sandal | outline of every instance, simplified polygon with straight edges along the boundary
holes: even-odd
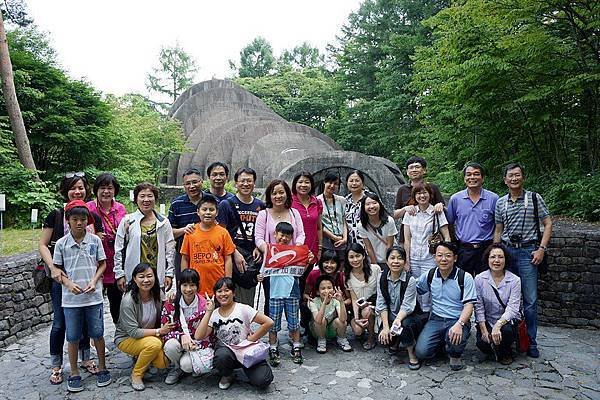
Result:
[[[96,375],[98,373],[98,369],[94,361],[92,360],[87,361],[89,362],[83,363],[79,366],[88,373],[92,375]]]
[[[375,346],[376,348],[376,342],[374,341],[367,341],[363,343],[363,348],[368,351],[368,350],[372,350]]]
[[[408,367],[410,368],[408,369],[415,371],[420,369],[421,368],[421,364],[418,360],[417,362],[409,361]]]
[[[51,375],[49,379],[50,383],[53,385],[58,385],[62,384],[63,380],[63,378],[62,367],[53,367],[51,371]]]

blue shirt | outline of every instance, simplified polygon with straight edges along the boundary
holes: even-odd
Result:
[[[492,240],[495,223],[494,215],[497,201],[499,196],[492,192],[485,189],[481,189],[481,196],[475,204],[470,198],[466,189],[452,195],[449,202],[447,216],[448,222],[455,225],[455,230],[456,236],[460,242],[474,244]]]
[[[194,224],[200,221],[197,212],[197,205],[191,202],[187,194],[183,194],[175,198],[172,202],[168,214],[168,218],[172,228],[182,228],[189,224]]]
[[[208,190],[204,192],[204,193],[213,195],[218,201],[219,203],[229,198],[234,197],[234,194],[225,191],[224,195],[220,196],[218,196],[210,192],[210,190]]]
[[[439,317],[451,319],[455,319],[459,318],[462,312],[464,304],[476,302],[477,298],[473,277],[468,273],[465,273],[463,298],[460,295],[461,291],[458,282],[458,268],[454,267],[447,279],[443,279],[438,268],[437,268],[431,283],[431,290],[427,282],[428,272],[423,273],[418,279],[417,288],[417,292],[421,295],[431,291],[431,297],[432,305],[431,312]]]

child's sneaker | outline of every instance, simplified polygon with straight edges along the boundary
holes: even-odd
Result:
[[[270,348],[269,351],[270,362],[273,367],[276,367],[280,365],[281,361],[279,350],[276,348]]]
[[[67,380],[67,388],[68,392],[73,392],[71,393],[80,392],[84,390],[84,388],[82,382],[81,376],[76,375],[78,376],[69,376]]]
[[[327,342],[325,338],[318,338],[317,346],[316,349],[317,353],[323,354],[327,352]]]
[[[291,349],[291,353],[292,361],[297,364],[301,364],[303,363],[303,359],[301,351],[302,350],[298,347]]]
[[[337,343],[340,348],[345,352],[350,352],[353,350],[346,337],[338,337],[337,339]]]
[[[108,386],[111,382],[111,375],[109,371],[107,370],[101,370],[103,371],[99,371],[96,375],[97,381],[97,386],[100,387]]]

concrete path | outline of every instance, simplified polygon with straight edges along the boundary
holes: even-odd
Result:
[[[262,399],[266,398],[289,399],[512,399],[516,398],[537,399],[600,399],[600,332],[592,330],[572,330],[543,326],[539,331],[540,358],[535,360],[520,355],[510,367],[486,360],[474,346],[474,334],[470,338],[464,358],[466,368],[458,372],[451,372],[446,360],[440,359],[425,365],[417,372],[410,371],[401,360],[406,360],[406,356],[390,357],[380,345],[368,353],[356,342],[350,341],[356,347],[353,353],[344,353],[331,345],[328,354],[319,355],[311,347],[304,350],[305,361],[302,367],[292,363],[288,355],[289,346],[282,346],[282,365],[274,371],[275,379],[267,391],[259,391],[238,380],[228,391],[218,390],[216,376],[184,377],[180,383],[172,386],[164,384],[165,371],[160,371],[146,377],[147,390],[140,393],[134,392],[129,383],[131,359],[117,350],[109,343],[108,365],[113,377],[112,385],[97,389],[94,377],[84,373],[85,392],[68,396],[65,383],[57,387],[49,384],[48,336],[49,328],[41,330],[0,351],[0,399],[46,400],[64,398],[107,399],[238,399]],[[111,341],[114,328],[106,315],[107,342]],[[69,372],[65,367],[65,380]],[[282,344],[286,334],[281,334]]]

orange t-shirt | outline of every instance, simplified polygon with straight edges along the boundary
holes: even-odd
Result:
[[[180,253],[189,257],[189,267],[197,271],[200,277],[200,284],[199,293],[203,295],[205,292],[212,296],[213,294],[213,287],[217,280],[225,276],[225,257],[229,256],[234,253],[236,248],[227,230],[217,224],[207,232],[200,229],[200,224],[196,224],[193,234],[185,234]]]

